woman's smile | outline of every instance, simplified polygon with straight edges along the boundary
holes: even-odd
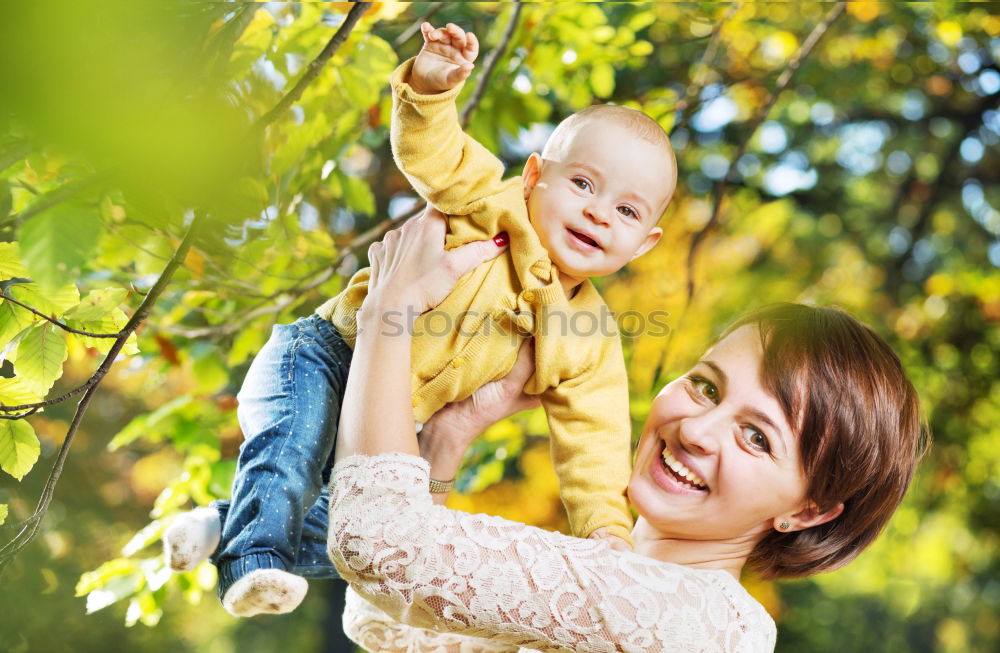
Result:
[[[653,480],[661,487],[670,493],[689,494],[707,494],[709,490],[708,486],[700,476],[677,459],[663,440],[660,440],[656,455],[651,457],[650,470]]]

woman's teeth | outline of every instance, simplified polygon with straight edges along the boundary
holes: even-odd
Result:
[[[664,447],[662,457],[665,464],[669,469],[693,486],[699,489],[707,489],[707,484],[697,475],[689,469],[672,455],[668,448]]]

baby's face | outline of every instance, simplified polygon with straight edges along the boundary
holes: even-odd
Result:
[[[565,147],[541,162],[541,170],[535,173],[539,160],[526,164],[524,177],[528,213],[533,227],[554,263],[563,275],[577,281],[611,274],[652,247],[659,238],[660,230],[655,226],[667,205],[673,190],[675,174],[672,157],[661,148],[636,136],[627,128],[612,122],[604,123],[589,121],[580,126]]]

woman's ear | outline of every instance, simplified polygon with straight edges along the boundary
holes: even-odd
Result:
[[[802,530],[828,522],[836,518],[843,512],[844,504],[839,503],[827,510],[821,511],[814,503],[809,502],[806,507],[797,513],[778,516],[774,520],[774,529],[780,532],[790,532]]]
[[[536,152],[530,155],[525,164],[522,176],[524,191],[524,199],[527,200],[540,178],[542,161],[541,156]]]

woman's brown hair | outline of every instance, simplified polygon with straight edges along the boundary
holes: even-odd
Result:
[[[826,523],[796,532],[770,532],[753,550],[747,563],[765,578],[792,578],[835,569],[855,558],[882,530],[905,495],[918,460],[926,446],[928,432],[921,417],[917,395],[893,349],[871,329],[839,309],[785,303],[767,306],[742,317],[727,329],[726,334],[746,325],[757,327],[763,347],[762,382],[778,401],[799,435],[799,448],[810,498],[822,512],[844,503],[843,514]]]

